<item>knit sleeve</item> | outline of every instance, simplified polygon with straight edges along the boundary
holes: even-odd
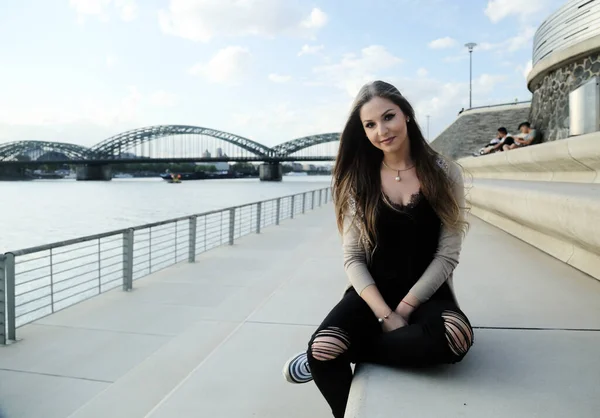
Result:
[[[360,295],[365,288],[375,283],[367,267],[365,249],[361,242],[361,236],[360,231],[355,220],[357,213],[355,205],[351,200],[350,207],[344,217],[344,227],[342,237],[344,269],[349,279],[350,283],[358,294]]]
[[[411,289],[409,293],[414,296],[422,303],[428,300],[450,276],[458,264],[462,246],[463,236],[462,231],[452,231],[442,225],[440,236],[436,253],[433,259],[423,274]],[[461,170],[457,164],[443,162],[442,167],[446,168],[452,183],[452,189],[459,208],[461,218],[464,222],[466,214],[465,203],[464,183]]]

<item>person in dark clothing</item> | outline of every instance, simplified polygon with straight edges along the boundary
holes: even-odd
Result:
[[[351,364],[368,362],[398,367],[408,367],[455,363],[462,360],[474,342],[473,330],[466,315],[459,307],[453,287],[452,278],[467,228],[463,179],[459,166],[436,153],[425,140],[416,121],[413,108],[395,87],[381,80],[366,85],[359,91],[349,118],[341,135],[339,151],[333,175],[333,198],[338,227],[343,239],[344,267],[349,280],[349,285],[340,301],[333,308],[309,340],[307,349],[289,359],[284,366],[283,374],[290,383],[304,383],[313,380],[329,405],[335,418],[343,418],[353,377]]]

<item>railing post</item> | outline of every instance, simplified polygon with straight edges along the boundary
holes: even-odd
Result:
[[[6,345],[6,326],[7,322],[5,305],[6,303],[6,295],[5,272],[5,255],[0,253],[0,345]]]
[[[319,207],[322,206],[322,189],[320,189],[319,192],[319,201],[318,205]]]
[[[230,211],[230,215],[229,234],[229,245],[233,245],[234,243],[234,239],[235,219],[235,208],[231,208]]]
[[[302,195],[302,214],[306,213],[305,212],[306,206],[306,193],[305,191]]]
[[[312,193],[311,206],[311,210],[314,210],[315,206],[315,192],[313,189]]]
[[[291,198],[291,203],[290,216],[292,220],[294,218],[295,200],[295,195],[292,195]]]
[[[134,229],[130,229],[123,233],[123,290],[128,291],[132,290],[133,278],[133,260],[134,238]]]
[[[16,341],[16,328],[15,301],[16,303],[15,294],[15,259],[13,253],[6,253],[4,256],[4,272],[5,294],[6,311],[4,316],[6,320],[6,341]]]
[[[174,255],[174,264],[177,264],[178,240],[178,221],[175,221],[175,229],[174,244],[175,248]]]
[[[276,225],[279,225],[280,221],[280,214],[281,198],[277,198],[276,205]]]
[[[196,246],[196,242],[197,220],[197,216],[192,216],[189,220],[189,240],[188,263],[195,263]]]
[[[257,217],[256,228],[256,232],[258,235],[261,231],[261,225],[262,207],[262,202],[258,202],[257,207]]]
[[[325,204],[329,203],[328,202],[328,198],[329,190],[327,189],[325,189]]]
[[[53,250],[52,247],[49,251],[49,258],[50,278],[50,288],[51,308],[51,312],[54,313],[54,289],[53,268]]]

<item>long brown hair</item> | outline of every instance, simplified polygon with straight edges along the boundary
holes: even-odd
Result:
[[[413,108],[407,100],[393,85],[382,81],[376,81],[362,86],[355,100],[352,109],[340,138],[340,145],[333,172],[332,187],[338,230],[343,233],[344,219],[350,206],[354,204],[357,215],[354,220],[362,224],[359,229],[364,234],[361,238],[367,241],[372,249],[377,242],[376,221],[378,203],[382,193],[381,186],[380,169],[383,158],[383,152],[372,144],[367,137],[360,119],[360,111],[363,105],[375,97],[385,98],[396,104],[409,119],[407,123],[407,131],[411,156],[415,164],[417,176],[421,184],[421,191],[445,226],[453,230],[465,230],[467,225],[461,216],[459,205],[452,191],[452,182],[445,170],[441,168],[439,162],[443,157],[432,149],[426,141],[416,120]]]

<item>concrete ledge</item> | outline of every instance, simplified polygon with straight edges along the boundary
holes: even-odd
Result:
[[[458,160],[459,164],[466,170],[467,175],[471,175],[475,178],[487,178],[534,181],[593,183],[600,183],[600,131],[590,134],[529,146],[524,148],[478,157],[469,157]]]
[[[595,346],[600,342],[600,333],[557,330],[531,331],[500,329],[475,329],[475,344],[462,362],[453,365],[413,370],[396,369],[370,364],[360,365],[357,369],[352,385],[345,418],[432,417],[456,418],[557,417],[575,416],[589,418],[596,417],[600,402],[597,395],[598,369],[593,359],[589,364],[584,358],[594,359],[597,355]]]
[[[468,194],[472,213],[478,217],[494,225],[566,263],[600,280],[600,186],[568,183],[517,182],[511,181],[477,180]]]

